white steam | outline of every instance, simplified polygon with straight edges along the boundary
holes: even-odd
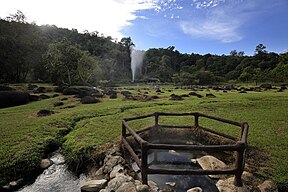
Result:
[[[131,52],[131,62],[132,78],[132,82],[136,81],[135,80],[135,77],[137,70],[140,70],[142,65],[145,52],[146,51],[138,50],[137,50],[132,47]]]

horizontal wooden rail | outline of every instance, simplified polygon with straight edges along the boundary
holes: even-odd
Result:
[[[241,123],[225,119],[217,117],[206,115],[207,114],[198,113],[199,117],[204,117],[215,120],[222,122],[223,122],[237,126],[241,127]]]
[[[236,170],[236,169],[218,170],[210,170],[192,169],[153,169],[147,168],[147,170],[146,170],[148,174],[166,174],[183,175],[191,175],[189,174],[198,175],[209,175],[226,174],[234,174]]]
[[[239,146],[237,144],[233,145],[180,145],[162,144],[154,144],[148,143],[147,146],[148,149],[155,149],[172,150],[187,150],[204,151],[237,151],[239,150]]]

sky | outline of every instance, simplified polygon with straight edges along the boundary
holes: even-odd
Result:
[[[175,49],[183,53],[189,53],[227,55],[233,50],[244,51],[246,55],[253,55],[257,45],[261,43],[265,45],[268,52],[284,53],[288,51],[288,0],[80,0],[1,0],[0,13],[0,17],[4,18],[14,13],[18,10],[22,11],[25,15],[29,23],[34,22],[38,25],[55,25],[62,28],[77,29],[79,33],[87,30],[90,32],[97,31],[105,36],[110,36],[119,41],[123,37],[131,37],[137,49],[144,50],[151,48],[166,48],[170,46],[175,46]]]

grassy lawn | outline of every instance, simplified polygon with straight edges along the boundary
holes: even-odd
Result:
[[[0,110],[0,183],[5,181],[8,177],[15,177],[20,170],[28,171],[34,169],[39,163],[48,145],[52,143],[62,143],[66,156],[69,161],[74,161],[86,154],[88,150],[96,147],[102,144],[108,143],[119,137],[121,133],[121,119],[124,117],[130,117],[152,113],[157,111],[170,112],[199,112],[241,122],[247,121],[250,126],[248,138],[249,145],[255,150],[263,151],[267,156],[263,157],[265,167],[259,167],[256,171],[259,175],[270,178],[282,185],[287,185],[288,181],[288,155],[287,151],[288,145],[288,91],[279,93],[274,90],[263,92],[250,92],[242,94],[235,91],[226,93],[211,91],[217,98],[206,98],[188,97],[181,101],[175,101],[169,100],[169,95],[173,93],[178,94],[187,94],[191,91],[178,89],[170,92],[164,90],[165,93],[161,94],[157,100],[144,102],[140,101],[123,101],[123,98],[113,99],[104,98],[101,103],[83,105],[75,98],[71,97],[66,101],[64,106],[75,105],[74,108],[61,109],[60,107],[53,107],[53,103],[57,101],[64,96],[49,99],[31,103],[26,105],[8,108]],[[239,135],[239,130],[226,126],[213,126],[213,122],[205,120],[200,118],[200,124],[234,135]],[[194,123],[188,118],[161,118],[159,121],[171,124],[185,124]],[[140,129],[153,124],[152,118],[143,121],[135,122],[130,126]],[[37,117],[37,112],[41,109],[50,109],[56,113],[46,117]],[[198,91],[198,93],[204,96],[208,91]],[[149,95],[156,95],[155,90],[150,90]]]

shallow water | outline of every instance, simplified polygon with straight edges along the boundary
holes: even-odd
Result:
[[[201,187],[203,191],[208,192],[218,192],[218,189],[212,179],[205,175],[175,175],[153,174],[148,175],[148,180],[152,180],[158,185],[160,189],[172,189],[178,192],[185,192],[189,189],[195,187]],[[150,166],[150,168],[167,168],[188,169],[202,169],[199,165],[191,162],[191,158],[192,160],[196,156],[191,153],[177,152],[172,150],[169,151],[157,150],[157,156],[155,151],[151,152],[148,156],[148,163]],[[140,171],[136,163],[133,163],[132,166],[135,171],[138,172],[139,177],[141,177]],[[168,183],[172,184],[173,186],[169,185]]]
[[[65,164],[65,160],[63,156],[59,153],[55,153],[50,159],[54,162],[54,164],[50,166],[50,167],[43,171],[43,173],[37,177],[36,181],[32,184],[24,187],[17,192],[74,192],[78,192],[82,191],[80,189],[81,185],[85,182],[87,178],[84,174],[81,174],[80,177],[77,177],[71,172],[67,169],[67,165]]]

